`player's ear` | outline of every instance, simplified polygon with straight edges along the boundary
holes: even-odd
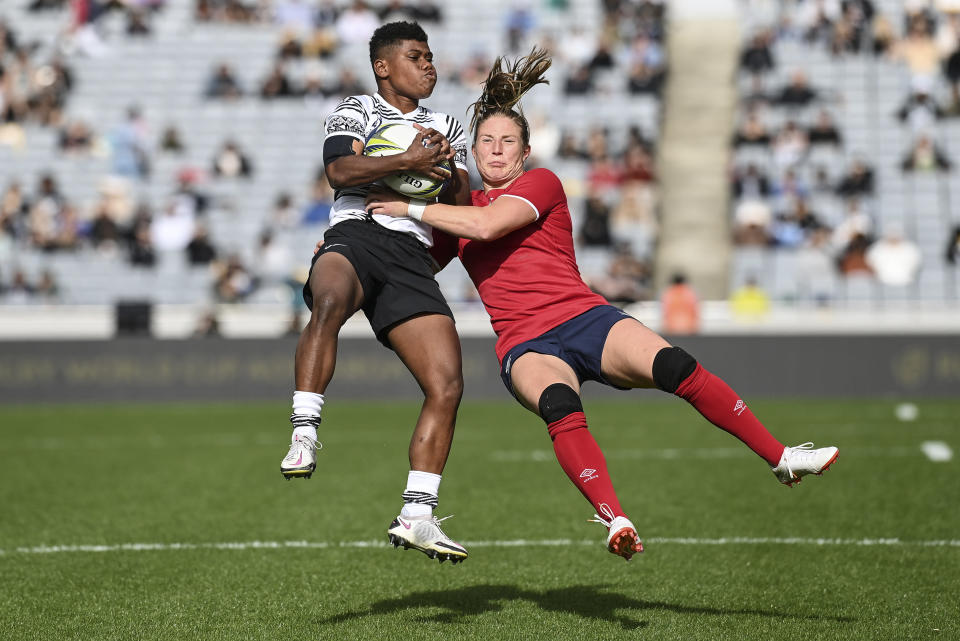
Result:
[[[523,161],[525,162],[528,158],[530,155],[532,150],[530,145],[527,145],[524,150],[523,155]]]
[[[377,58],[373,63],[373,69],[376,76],[380,79],[385,79],[389,77],[389,65],[386,59],[381,58]]]

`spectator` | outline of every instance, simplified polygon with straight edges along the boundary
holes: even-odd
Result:
[[[237,80],[232,69],[226,64],[220,64],[208,81],[204,93],[205,97],[209,99],[217,99],[234,100],[242,97],[243,93],[242,87]]]
[[[736,207],[734,213],[734,241],[737,245],[746,246],[768,246],[771,241],[770,233],[773,215],[768,203],[762,200],[743,200]]]
[[[741,53],[739,65],[741,69],[755,76],[761,75],[773,70],[775,66],[774,58],[770,50],[770,45],[772,38],[770,32],[765,30],[757,33],[752,37],[749,44],[745,47]]]
[[[288,32],[302,36],[306,36],[314,27],[313,8],[307,0],[280,0],[275,4],[274,17],[275,23]]]
[[[573,96],[581,96],[589,94],[593,91],[593,79],[589,67],[584,64],[575,68],[567,78],[564,85],[564,90],[565,94]]]
[[[125,122],[113,130],[110,135],[112,162],[112,170],[114,174],[128,178],[139,179],[146,178],[150,174],[149,155],[147,140],[147,125],[138,106],[130,106],[127,110]]]
[[[772,139],[770,134],[766,126],[763,122],[757,109],[753,109],[748,112],[746,119],[735,134],[733,141],[733,145],[737,147],[745,145],[760,145],[765,146],[769,145]]]
[[[87,153],[91,151],[94,141],[93,133],[85,122],[78,120],[72,120],[60,129],[58,137],[58,148],[65,153]]]
[[[881,14],[877,14],[872,21],[871,32],[872,49],[875,55],[884,55],[891,51],[896,42],[896,35],[893,25],[885,15]]]
[[[152,30],[147,15],[143,9],[139,8],[128,8],[126,13],[127,17],[127,22],[125,31],[128,36],[137,37],[150,37]]]
[[[865,260],[881,283],[889,286],[900,287],[908,285],[914,282],[921,265],[921,252],[915,244],[905,239],[899,229],[894,228],[889,230],[883,237],[872,244],[866,252]]]
[[[260,95],[262,99],[268,100],[273,99],[295,97],[297,93],[294,88],[286,73],[282,62],[277,61],[274,65],[270,73],[261,85]]]
[[[687,335],[699,333],[700,323],[700,303],[693,289],[687,284],[686,277],[681,274],[677,274],[673,277],[671,285],[664,291],[661,299],[662,321],[661,328],[664,333],[674,335]]]
[[[418,22],[430,22],[437,23],[442,22],[443,18],[442,12],[438,4],[432,0],[414,0],[415,4],[410,7],[413,19]]]
[[[313,183],[311,202],[307,206],[304,211],[302,223],[309,225],[321,224],[326,225],[329,220],[330,211],[332,207],[334,199],[334,193],[327,180],[324,171],[320,170]]]
[[[861,206],[860,201],[855,198],[851,198],[847,202],[844,220],[834,228],[832,235],[832,241],[835,247],[842,251],[859,238],[865,240],[867,246],[872,241],[874,225],[872,219]]]
[[[922,16],[916,16],[910,20],[907,37],[895,45],[892,52],[893,58],[906,63],[915,79],[919,77],[932,82],[938,71],[940,55],[935,42],[931,36],[927,20]]]
[[[615,254],[609,265],[605,276],[598,278],[591,279],[590,285],[593,290],[605,297],[608,301],[628,304],[650,299],[649,280],[652,271],[649,263],[636,257],[632,251],[629,243],[618,242],[615,247]]]
[[[843,177],[837,186],[836,191],[837,195],[847,198],[868,195],[873,193],[874,189],[874,179],[873,170],[862,161],[858,159],[853,162],[848,172]]]
[[[813,126],[809,129],[807,136],[811,145],[818,145],[827,144],[837,146],[841,146],[842,142],[841,136],[835,125],[832,117],[827,110],[822,110],[818,113],[816,121]]]
[[[951,232],[947,248],[945,257],[948,264],[953,265],[960,264],[960,225],[955,225]]]
[[[796,257],[796,290],[799,298],[815,300],[819,305],[825,305],[834,297],[835,285],[834,262],[832,253],[830,249],[830,229],[823,227],[812,229],[806,243],[798,249]]]
[[[380,26],[380,22],[376,14],[368,8],[364,0],[354,0],[353,4],[339,15],[336,22],[336,32],[340,42],[351,43],[368,42],[375,29]]]
[[[200,189],[199,185],[204,178],[203,172],[196,169],[186,168],[179,171],[177,175],[178,186],[172,196],[178,207],[189,206],[195,217],[204,215],[209,208],[210,198],[205,192]]]
[[[278,194],[274,203],[270,216],[269,225],[284,228],[291,228],[295,226],[299,223],[299,213],[293,202],[293,199],[290,193],[285,191]]]
[[[14,271],[11,282],[4,292],[4,302],[8,304],[24,304],[30,302],[35,290],[34,286],[28,282],[25,272],[21,268]]]
[[[166,127],[162,134],[158,146],[162,152],[181,155],[186,149],[181,137],[180,131],[176,126],[171,124]]]
[[[175,200],[165,208],[163,214],[153,218],[149,228],[151,246],[160,252],[166,253],[183,252],[187,247],[193,238],[195,229],[195,222],[192,210],[188,207],[179,206]]]
[[[193,337],[198,338],[206,338],[217,337],[221,335],[219,321],[215,312],[211,310],[204,313],[199,320],[193,333]]]
[[[838,257],[838,268],[841,274],[846,277],[861,275],[873,276],[872,270],[866,259],[866,253],[871,241],[865,236],[857,233],[841,251]]]
[[[189,264],[194,266],[207,265],[216,259],[217,253],[215,247],[210,243],[208,230],[202,225],[196,225],[194,229],[194,234],[190,241],[186,246],[187,260]]]
[[[772,143],[772,150],[775,163],[781,167],[792,167],[800,163],[805,157],[809,148],[809,141],[806,133],[798,126],[796,121],[787,121],[784,127],[777,135]]]
[[[933,141],[924,134],[917,138],[912,147],[901,163],[901,167],[904,172],[923,172],[939,170],[944,171],[951,169],[952,163]]]
[[[627,90],[632,94],[640,94],[651,93],[658,94],[661,90],[664,78],[664,73],[661,68],[653,67],[641,62],[635,62],[630,68],[627,85]]]
[[[789,82],[781,91],[775,100],[775,104],[788,107],[805,107],[817,98],[817,92],[809,86],[806,74],[802,71],[797,70],[793,72]]]
[[[277,285],[287,285],[291,280],[291,276],[293,261],[290,251],[286,246],[278,242],[272,230],[264,229],[258,237],[258,245],[254,253],[253,260],[249,263],[254,266],[254,277],[258,287]]]
[[[133,230],[133,238],[129,247],[129,260],[132,266],[139,267],[152,268],[156,263],[156,253],[151,241],[151,230],[148,222],[144,221],[138,221]]]
[[[517,53],[522,48],[529,33],[533,30],[536,25],[536,19],[534,15],[528,7],[521,3],[514,3],[514,6],[509,9],[505,22],[507,45],[507,49],[509,53]]]
[[[358,80],[354,73],[348,68],[342,68],[336,84],[330,93],[337,97],[343,97],[364,94],[366,90],[362,83]]]
[[[915,134],[932,133],[935,129],[936,121],[945,116],[944,112],[931,96],[928,89],[921,83],[920,87],[906,100],[896,114],[900,121],[907,123]]]
[[[530,167],[551,165],[556,157],[560,142],[560,130],[551,118],[543,111],[538,111],[529,118],[530,132],[530,146],[533,151],[528,161]]]
[[[216,154],[213,160],[213,172],[215,176],[226,178],[238,178],[236,177],[249,178],[252,176],[253,170],[251,163],[247,155],[243,153],[235,142],[228,139]]]
[[[46,268],[41,274],[40,280],[36,284],[34,292],[35,296],[43,302],[48,303],[55,303],[59,301],[60,297],[60,288],[52,271]]]
[[[584,208],[584,215],[579,232],[579,243],[585,246],[594,246],[609,247],[613,244],[610,232],[610,207],[596,190],[590,194],[586,201]]]
[[[578,143],[573,133],[568,131],[562,133],[558,146],[557,157],[566,160],[585,160],[589,158],[588,154]]]
[[[111,253],[116,250],[121,238],[120,227],[109,213],[107,205],[101,201],[96,208],[89,230],[89,238],[93,246],[102,253]]]
[[[738,168],[734,171],[732,185],[733,195],[735,199],[741,199],[758,200],[767,197],[771,191],[768,177],[765,173],[761,172],[755,163],[749,163],[745,170]]]
[[[240,302],[255,290],[255,283],[249,272],[237,255],[231,255],[221,267],[220,272],[214,284],[215,295],[222,302],[231,303]]]
[[[808,229],[819,226],[816,216],[810,211],[805,200],[799,198],[793,208],[779,215],[771,228],[771,241],[778,246],[792,249],[801,246],[805,241]]]
[[[377,12],[380,23],[385,23],[397,21],[408,21],[415,20],[413,8],[403,0],[390,0]]]
[[[750,275],[742,286],[738,288],[731,294],[730,305],[735,316],[742,320],[755,321],[762,319],[769,312],[770,304],[770,299],[765,290],[761,288],[755,275]]]

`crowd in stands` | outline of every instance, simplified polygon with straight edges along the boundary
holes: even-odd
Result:
[[[269,283],[297,291],[293,266],[304,262],[277,238],[304,225],[326,226],[334,195],[321,170],[299,193],[279,191],[270,212],[249,212],[262,223],[255,245],[243,251],[225,250],[212,230],[211,213],[221,206],[215,183],[258,180],[258,154],[235,140],[224,140],[203,168],[185,162],[177,171],[174,191],[157,200],[146,199],[140,186],[154,179],[160,157],[182,157],[189,146],[176,122],[152,123],[150,109],[131,103],[120,121],[94,124],[68,110],[68,97],[76,75],[69,63],[75,57],[107,56],[117,37],[149,37],[154,19],[170,8],[165,0],[33,0],[28,9],[69,15],[67,28],[44,47],[20,41],[13,27],[0,22],[0,145],[17,146],[15,128],[31,123],[57,131],[55,155],[108,158],[110,174],[96,177],[98,188],[95,199],[85,203],[62,190],[56,173],[5,177],[0,187],[0,259],[14,246],[44,253],[108,258],[145,271],[158,270],[170,260],[182,261],[191,269],[210,270],[214,301],[239,303]],[[657,228],[655,136],[635,125],[614,139],[604,125],[564,128],[541,111],[530,113],[534,154],[530,166],[576,165],[585,177],[580,196],[586,205],[574,212],[578,245],[604,254],[603,269],[591,275],[591,285],[614,300],[630,302],[653,297],[651,251]],[[442,5],[428,0],[375,2],[327,0],[196,0],[192,14],[196,23],[275,25],[278,39],[270,70],[255,86],[245,86],[228,60],[215,65],[199,99],[229,103],[250,99],[277,100],[314,97],[334,104],[340,97],[370,91],[338,54],[346,42],[364,42],[383,20],[416,19],[428,29],[444,23]],[[600,29],[594,33],[574,24],[560,28],[519,2],[502,19],[508,52],[474,50],[453,64],[441,65],[443,81],[470,88],[479,87],[492,61],[491,53],[524,54],[534,42],[550,48],[556,60],[554,84],[570,96],[609,92],[658,94],[666,74],[664,3],[660,0],[606,0]],[[53,272],[31,274],[7,268],[0,275],[0,303],[59,300],[70,288],[69,277],[58,286]],[[323,67],[295,66],[307,75],[297,79],[288,64],[311,59]],[[100,28],[110,14],[127,26],[120,32]],[[551,0],[548,11],[565,12],[566,0]],[[39,51],[58,51],[52,58],[39,58]]]
[[[876,169],[868,159],[857,156],[864,150],[850,149],[831,112],[846,98],[823,90],[801,67],[789,71],[789,81],[774,87],[770,79],[779,68],[774,52],[778,42],[793,41],[810,50],[819,49],[838,61],[850,56],[900,62],[908,71],[910,89],[896,113],[880,114],[876,127],[901,127],[910,143],[904,150],[898,167],[905,175],[951,171],[954,161],[941,146],[938,120],[960,116],[960,6],[948,3],[947,11],[926,0],[904,2],[902,23],[878,10],[871,0],[801,0],[786,4],[778,22],[758,28],[746,40],[740,56],[741,92],[740,119],[732,142],[735,160],[730,170],[734,242],[740,246],[772,247],[797,252],[801,269],[819,273],[821,282],[831,282],[833,277],[863,277],[888,286],[903,287],[915,282],[922,263],[918,246],[895,224],[879,230],[872,204],[877,191]],[[826,303],[837,293],[825,287],[811,296]],[[830,159],[845,158],[846,168],[838,175]],[[949,100],[941,104],[939,88],[949,86]]]

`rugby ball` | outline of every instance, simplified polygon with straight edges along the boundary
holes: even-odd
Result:
[[[366,139],[364,149],[364,156],[387,156],[401,153],[407,150],[418,133],[417,129],[410,125],[401,123],[384,123],[375,129]],[[450,180],[436,180],[419,172],[402,172],[384,177],[382,181],[390,188],[405,196],[427,199],[436,198],[445,188]],[[452,169],[450,163],[446,160],[438,165],[448,171]]]

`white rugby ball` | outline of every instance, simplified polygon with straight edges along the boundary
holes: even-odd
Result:
[[[410,125],[401,123],[384,123],[374,130],[366,139],[364,149],[364,156],[389,156],[406,151],[418,133],[417,129]],[[445,189],[449,180],[436,180],[422,173],[410,171],[386,176],[382,181],[390,188],[405,196],[427,199],[435,198]],[[445,160],[437,166],[452,171],[450,163]]]

